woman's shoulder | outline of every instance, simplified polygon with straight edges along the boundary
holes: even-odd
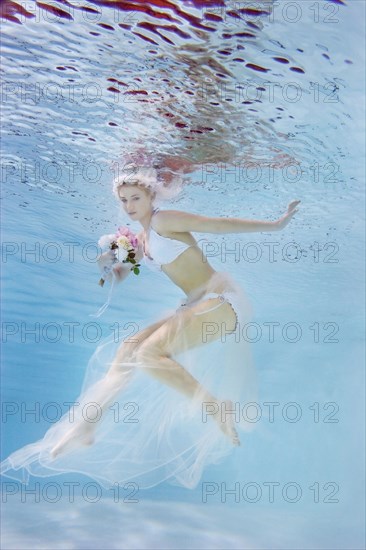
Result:
[[[153,216],[153,219],[151,223],[151,227],[156,231],[161,234],[165,236],[169,236],[173,234],[185,232],[187,233],[190,232],[188,228],[177,227],[178,223],[182,219],[186,216],[195,216],[184,211],[168,208],[162,210],[156,210]]]
[[[166,237],[172,237],[172,232],[170,227],[171,223],[171,216],[176,214],[176,210],[166,208],[162,209],[159,207],[154,210],[151,222],[151,228],[160,235]]]
[[[154,224],[153,228],[158,229],[160,223],[161,227],[159,228],[162,229],[162,225],[163,225],[165,221],[165,225],[169,224],[169,220],[173,217],[176,216],[179,211],[169,208],[161,208],[159,207],[154,210],[152,218],[153,218],[152,223],[153,224]]]

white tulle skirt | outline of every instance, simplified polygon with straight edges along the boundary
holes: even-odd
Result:
[[[221,462],[226,455],[235,451],[235,446],[213,418],[214,413],[221,414],[221,420],[233,422],[241,441],[245,445],[245,432],[251,431],[256,425],[245,412],[251,402],[257,401],[257,386],[250,345],[245,337],[245,324],[251,320],[251,306],[241,286],[226,272],[215,272],[212,278],[180,303],[175,311],[166,310],[161,320],[174,316],[175,321],[171,329],[165,333],[167,340],[180,338],[180,352],[173,358],[199,382],[200,389],[192,397],[188,397],[150,374],[149,368],[157,367],[135,353],[121,365],[121,377],[113,379],[113,400],[100,415],[105,398],[107,374],[121,344],[113,333],[98,347],[88,363],[80,395],[75,400],[76,405],[48,430],[43,438],[16,451],[1,463],[1,474],[25,483],[29,483],[29,475],[46,477],[67,472],[81,473],[92,478],[108,489],[117,483],[135,482],[141,488],[148,488],[165,481],[188,488],[196,487],[206,466]],[[218,307],[202,316],[194,315],[196,329],[198,319],[202,319],[203,334],[199,344],[192,348],[185,345],[185,334],[192,318],[189,312],[191,305],[203,303],[209,294],[223,297],[232,304],[238,316],[235,332],[227,333],[220,324],[215,322]],[[85,422],[94,427],[94,443],[86,445],[82,438],[75,437],[64,452],[54,457],[51,452],[70,430]],[[219,332],[217,339],[205,344],[206,335]],[[216,397],[215,404],[207,400],[205,391]]]

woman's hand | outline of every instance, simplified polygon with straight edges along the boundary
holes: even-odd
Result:
[[[290,203],[289,203],[287,212],[277,221],[275,223],[277,229],[280,230],[284,228],[290,221],[296,212],[298,212],[297,205],[302,201],[298,200],[295,200]]]
[[[109,271],[110,270],[115,262],[115,255],[114,251],[110,250],[100,255],[102,256],[97,259],[98,266],[102,273],[103,273],[105,269],[106,267]]]
[[[111,250],[104,253],[98,258],[97,262],[100,270],[102,274],[102,280],[106,281],[111,282],[112,278],[112,271],[114,276],[117,283],[119,283],[125,279],[129,274],[131,272],[131,268],[117,261],[114,252]],[[105,284],[100,282],[101,286]]]

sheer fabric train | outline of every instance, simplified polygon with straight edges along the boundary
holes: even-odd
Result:
[[[190,399],[146,373],[149,364],[139,364],[133,356],[125,365],[120,391],[96,423],[94,443],[87,447],[76,440],[71,450],[53,458],[50,451],[63,436],[78,422],[88,406],[88,419],[92,410],[98,415],[98,407],[87,404],[97,403],[101,384],[121,343],[114,333],[99,345],[88,364],[80,394],[75,400],[76,405],[48,430],[43,438],[16,451],[1,463],[1,474],[25,483],[29,483],[29,475],[46,477],[67,472],[81,473],[91,477],[107,489],[116,483],[136,482],[140,488],[148,488],[165,481],[188,488],[196,487],[206,466],[218,463],[235,448],[229,438],[223,434],[210,414],[215,409],[212,404],[202,405],[202,394]],[[179,303],[176,310],[166,310],[161,319],[176,315],[176,326],[168,338],[180,337],[184,350],[173,357],[199,381],[201,385],[220,401],[230,400],[241,410],[245,403],[257,401],[257,385],[250,347],[244,336],[243,323],[249,322],[252,316],[251,306],[241,286],[227,272],[215,272],[210,281]],[[219,337],[214,341],[187,350],[184,339],[184,331],[187,321],[186,309],[207,293],[219,292],[229,295],[238,313],[238,323],[235,332],[226,335],[220,326],[214,323],[202,326],[202,342],[210,332],[220,331]],[[251,430],[256,426],[241,415],[232,417],[242,443],[246,444],[244,432]]]

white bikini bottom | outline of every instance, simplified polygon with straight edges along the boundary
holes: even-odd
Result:
[[[242,327],[245,323],[244,315],[241,314],[241,310],[239,306],[236,294],[233,292],[224,292],[219,294],[217,293],[208,293],[204,295],[200,298],[191,302],[187,302],[186,299],[183,299],[178,309],[178,310],[184,307],[189,307],[199,303],[207,299],[212,298],[220,298],[220,303],[208,309],[203,310],[205,311],[196,312],[195,315],[200,315],[216,309],[226,302],[230,303],[236,315],[236,321],[235,328],[232,330],[237,331],[238,325]]]
[[[227,272],[215,272],[209,281],[205,285],[201,285],[186,297],[181,300],[177,312],[183,308],[193,306],[201,302],[210,298],[220,298],[220,302],[214,306],[199,312],[194,315],[200,315],[216,309],[224,303],[230,303],[236,315],[236,324],[234,330],[235,332],[239,325],[241,328],[248,321],[251,314],[251,307],[242,289],[231,277]],[[212,291],[215,286],[217,291]]]

